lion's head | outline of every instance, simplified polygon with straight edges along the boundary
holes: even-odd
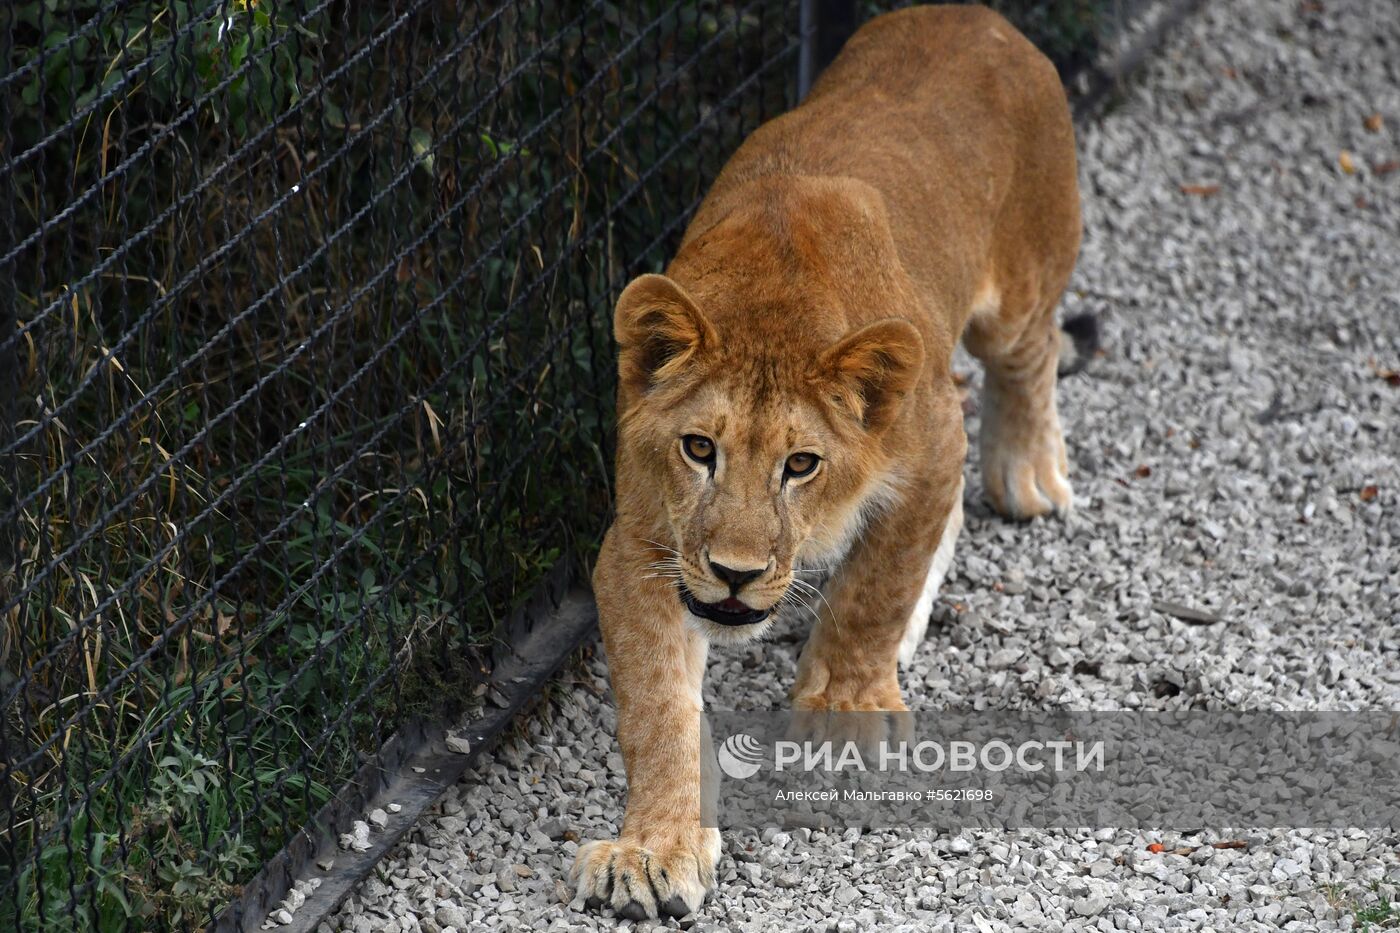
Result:
[[[918,331],[905,320],[885,319],[846,332],[841,315],[812,315],[811,324],[797,327],[781,313],[708,313],[679,283],[660,275],[644,275],[627,286],[616,307],[623,456],[650,478],[644,492],[663,508],[670,541],[653,541],[655,560],[647,572],[670,580],[694,621],[716,640],[735,640],[759,635],[781,603],[803,604],[819,597],[811,577],[841,559],[870,512],[891,497],[894,486],[882,440],[920,374],[925,353]]]

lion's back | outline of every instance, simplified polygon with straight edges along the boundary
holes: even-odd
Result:
[[[1053,64],[1002,16],[983,6],[918,6],[875,18],[855,33],[800,106],[758,128],[735,154],[716,183],[695,221],[702,228],[742,199],[747,182],[770,174],[850,177],[867,183],[880,192],[888,207],[893,234],[906,269],[927,291],[949,296],[955,306],[966,308],[993,266],[1003,266],[1002,254],[1017,253],[1031,278],[1060,279],[1077,254],[1079,219],[1075,146],[1067,100]]]

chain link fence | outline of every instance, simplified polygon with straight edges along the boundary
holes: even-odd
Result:
[[[660,269],[722,160],[755,125],[794,102],[805,4],[786,2],[519,0],[18,0],[0,6],[0,386],[0,930],[158,930],[203,927],[407,718],[451,711],[488,672],[499,622],[554,565],[584,562],[607,522],[612,383],[611,300],[631,275]],[[1089,0],[1018,6],[1064,62],[1092,45],[1098,6]]]

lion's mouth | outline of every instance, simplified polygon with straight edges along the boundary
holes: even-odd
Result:
[[[692,614],[710,621],[727,626],[741,626],[757,624],[767,619],[770,614],[770,609],[753,609],[737,598],[731,597],[717,603],[707,603],[699,601],[686,588],[680,588],[679,593],[681,601]]]

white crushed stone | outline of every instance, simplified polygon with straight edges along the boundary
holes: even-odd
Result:
[[[356,851],[365,851],[370,848],[369,833],[369,826],[365,821],[353,821],[351,833],[340,834],[339,844],[342,849],[352,849]]]
[[[966,528],[926,640],[903,682],[912,708],[1229,709],[1400,709],[1400,394],[1377,371],[1400,368],[1400,174],[1379,170],[1400,156],[1400,19],[1363,0],[1264,0],[1208,5],[1176,33],[1115,110],[1080,136],[1086,242],[1065,312],[1097,311],[1104,321],[1107,355],[1060,390],[1079,507],[1068,521],[1013,526],[980,502],[975,454],[969,468]],[[658,924],[704,931],[1350,930],[1374,883],[1400,885],[1400,840],[1393,831],[1158,830],[827,832],[805,829],[726,833],[719,889],[696,917]],[[446,794],[321,931],[459,933],[469,930],[611,930],[645,926],[583,912],[565,883],[579,841],[616,835],[626,791],[604,665],[595,659],[573,673],[571,687],[528,724],[528,738],[510,743]],[[706,692],[713,709],[781,706],[804,634],[791,628],[766,644],[713,650]],[[1248,848],[1150,853],[1224,838],[1245,838]],[[1207,613],[1221,621],[1195,625],[1159,610],[1166,604]],[[359,822],[345,844],[368,843],[368,826]],[[1384,118],[1378,132],[1363,125],[1372,112]]]
[[[261,927],[262,931],[291,924],[294,919],[293,915],[304,905],[308,896],[323,883],[319,878],[297,880],[285,897],[269,915]]]

